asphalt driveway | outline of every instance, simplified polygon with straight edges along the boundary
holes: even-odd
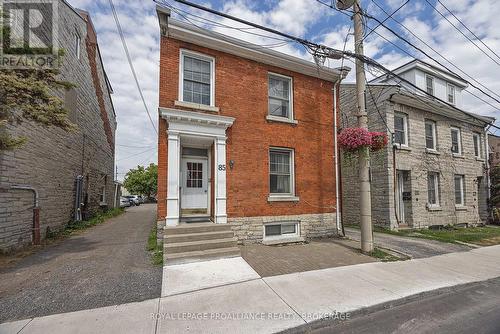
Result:
[[[110,220],[24,258],[12,266],[0,269],[0,323],[14,320],[138,301],[159,297],[161,292],[162,267],[151,265],[151,260],[146,248],[148,236],[156,221],[156,204],[144,204],[138,207],[129,208],[125,213]]]
[[[471,248],[467,246],[425,239],[406,237],[377,232],[374,232],[374,243],[380,247],[392,249],[405,254],[413,258],[425,258],[437,255],[456,252],[469,251]],[[346,237],[355,240],[360,240],[360,230],[353,228],[345,228]]]

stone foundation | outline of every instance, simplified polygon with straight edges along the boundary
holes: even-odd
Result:
[[[278,222],[298,222],[300,227],[300,237],[304,238],[329,237],[337,235],[336,218],[336,213],[326,213],[322,214],[309,214],[297,215],[275,216],[242,217],[234,218],[228,218],[228,223],[230,223],[235,234],[238,239],[239,243],[247,244],[248,243],[261,243],[263,240],[264,229],[263,225],[267,223]]]

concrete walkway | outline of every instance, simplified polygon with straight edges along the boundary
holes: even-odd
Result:
[[[0,325],[0,333],[107,333],[111,332],[130,333],[271,333],[302,325],[339,312],[350,312],[427,291],[500,277],[500,245],[475,249],[474,250],[400,262],[370,263],[262,278],[252,278],[253,273],[248,270],[249,280],[209,288],[201,285],[198,290],[168,296],[135,303],[24,320]],[[229,270],[222,264],[218,264],[216,271]]]
[[[376,246],[391,249],[407,255],[415,259],[456,252],[470,251],[471,247],[455,244],[420,238],[416,238],[399,236],[386,233],[374,232],[374,242]],[[359,241],[360,239],[360,230],[353,228],[345,228],[346,237]]]

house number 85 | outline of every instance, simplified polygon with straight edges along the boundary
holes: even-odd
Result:
[[[223,171],[227,170],[226,169],[226,165],[224,164],[219,164],[218,166],[218,170]]]

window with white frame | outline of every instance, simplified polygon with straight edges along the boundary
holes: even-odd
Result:
[[[292,78],[281,75],[274,74],[270,73],[268,77],[268,97],[269,115],[291,119],[293,118],[292,85]]]
[[[81,53],[81,39],[77,32],[76,34],[75,32],[75,52],[77,59],[80,59]]]
[[[269,223],[264,225],[264,239],[278,239],[292,237],[296,237],[300,235],[299,230],[299,224],[296,222],[281,222],[279,223]]]
[[[408,124],[407,115],[402,113],[395,113],[394,116],[394,130],[395,142],[403,146],[408,146]]]
[[[465,197],[464,175],[456,175],[454,176],[455,194],[455,205],[458,206],[464,206],[465,204]]]
[[[482,157],[481,144],[481,135],[478,133],[474,133],[473,136],[474,155],[476,158],[480,158]]]
[[[434,95],[434,78],[432,76],[426,75],[426,90],[428,94],[433,95]]]
[[[210,106],[214,106],[214,58],[185,50],[181,50],[181,67],[180,74],[181,78],[180,83],[180,97],[183,102],[188,102]]]
[[[426,148],[432,150],[437,150],[437,143],[436,126],[436,122],[431,120],[426,120],[425,123],[425,132]]]
[[[449,84],[447,86],[447,98],[449,103],[454,104],[455,104],[455,87],[453,85]]]
[[[270,195],[284,195],[293,196],[294,194],[293,174],[294,170],[293,165],[293,150],[289,149],[271,148],[269,154],[270,160]]]
[[[461,137],[461,132],[459,128],[452,127],[451,130],[451,141],[452,145],[451,148],[451,152],[454,154],[460,155],[462,154]]]
[[[427,181],[428,185],[428,203],[430,207],[438,207],[440,202],[439,195],[439,173],[435,172],[428,172],[428,177]]]

